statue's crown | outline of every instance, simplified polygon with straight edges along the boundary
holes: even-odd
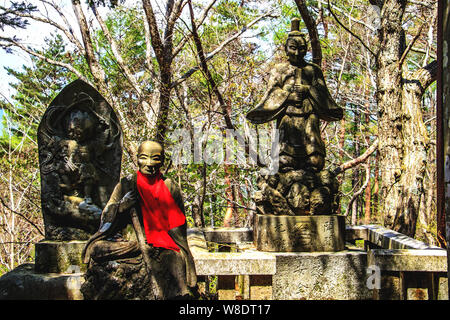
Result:
[[[291,30],[288,35],[288,37],[300,36],[304,37],[304,35],[301,31],[300,33],[300,19],[298,18],[293,18],[291,21]]]

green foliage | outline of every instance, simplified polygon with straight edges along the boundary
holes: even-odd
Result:
[[[25,29],[29,23],[27,19],[23,18],[23,15],[31,14],[36,11],[37,11],[37,7],[24,1],[20,2],[14,1],[9,1],[10,7],[5,7],[0,4],[0,29],[3,31],[6,27],[10,27],[16,29]],[[0,47],[8,53],[12,53],[11,47],[11,42],[6,42],[0,41]],[[18,41],[19,40],[15,35],[12,40]]]
[[[0,137],[0,142],[4,151],[7,146],[13,149],[17,147],[24,137],[26,137],[25,141],[29,144],[36,141],[37,128],[41,117],[52,100],[65,85],[77,78],[64,68],[47,63],[42,60],[35,57],[31,57],[33,66],[23,66],[22,70],[15,70],[6,66],[7,73],[17,80],[9,84],[16,92],[11,96],[12,101],[0,100],[0,107],[3,112],[2,123],[3,130]],[[57,35],[52,38],[46,38],[46,46],[39,53],[47,57],[66,63],[72,63],[76,65],[73,59],[73,53],[66,50],[64,42],[61,36]]]

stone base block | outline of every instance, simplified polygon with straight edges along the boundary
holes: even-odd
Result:
[[[81,254],[84,247],[87,241],[53,241],[45,240],[35,244],[35,271],[38,273],[69,273],[82,272],[86,271],[86,265],[82,263]]]
[[[80,288],[84,281],[83,273],[63,274],[48,273],[44,274],[34,272],[34,264],[23,264],[11,271],[0,277],[0,300],[83,300],[83,296],[80,290]]]
[[[292,253],[275,253],[277,260],[277,267],[276,273],[273,277],[273,295],[272,299],[277,300],[369,300],[373,299],[373,290],[369,289],[367,285],[367,281],[369,274],[367,272],[367,254],[363,251],[355,251],[346,250],[338,252],[314,252]]]
[[[256,246],[259,251],[279,252],[333,252],[345,250],[345,216],[330,215],[304,216],[270,215],[257,215],[254,230],[254,241]]]

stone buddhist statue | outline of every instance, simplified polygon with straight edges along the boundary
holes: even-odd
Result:
[[[326,153],[320,130],[320,121],[335,121],[343,118],[343,109],[336,104],[328,91],[323,74],[319,66],[304,60],[307,50],[307,43],[305,37],[299,30],[299,19],[292,19],[291,29],[284,47],[288,60],[275,66],[271,73],[266,92],[259,104],[246,115],[247,119],[256,125],[276,120],[276,126],[279,131],[279,172],[271,175],[260,175],[257,180],[259,189],[254,196],[257,208],[255,238],[259,249],[270,251],[321,251],[342,249],[343,244],[342,236],[337,247],[332,239],[324,240],[322,235],[328,231],[340,233],[342,223],[337,223],[337,218],[325,218],[336,213],[339,199],[337,182],[332,172],[324,168]],[[320,220],[306,217],[323,216]]]
[[[336,204],[335,194],[338,190],[331,171],[323,170],[326,153],[320,130],[320,120],[335,121],[343,118],[343,109],[334,102],[328,90],[321,70],[319,66],[304,60],[307,49],[307,43],[305,37],[299,30],[299,19],[292,19],[292,29],[288,36],[285,46],[288,61],[275,66],[270,76],[267,90],[261,102],[247,114],[247,119],[256,124],[260,124],[270,121],[276,121],[280,134],[279,173],[271,176],[261,177],[259,184],[263,194],[259,198],[259,212],[266,213],[296,215],[331,214]]]
[[[146,141],[139,146],[137,158],[139,169],[136,174],[122,179],[116,186],[103,212],[99,229],[88,242],[83,253],[84,262],[89,264],[82,289],[85,299],[165,299],[190,298],[196,295],[196,275],[194,262],[187,241],[187,225],[180,188],[170,179],[163,176],[160,171],[164,158],[164,150],[158,142]]]
[[[44,114],[38,129],[38,139],[41,180],[41,202],[45,227],[45,239],[65,241],[72,240],[87,240],[98,228],[100,221],[100,215],[115,185],[119,181],[122,145],[122,132],[115,113],[106,101],[93,87],[81,80],[76,80],[64,88],[61,92],[52,102]]]

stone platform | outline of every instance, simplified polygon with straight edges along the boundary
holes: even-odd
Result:
[[[83,295],[80,289],[85,280],[84,273],[86,270],[86,265],[81,262],[81,253],[87,241],[54,241],[44,240],[35,244],[35,264],[30,263],[21,265],[4,275],[0,279],[0,300],[83,300]]]
[[[254,240],[257,250],[261,251],[276,252],[335,252],[345,250],[345,217],[336,215],[298,216],[276,215],[256,215],[255,219],[254,236]]]
[[[54,241],[44,240],[35,244],[35,271],[38,273],[71,273],[75,272],[86,271],[86,265],[81,262],[81,255],[82,251],[87,242],[88,241]]]
[[[0,300],[83,300],[83,296],[80,289],[84,281],[84,272],[76,272],[64,274],[60,273],[39,273],[35,272],[35,264],[29,263],[17,267],[0,278]]]

